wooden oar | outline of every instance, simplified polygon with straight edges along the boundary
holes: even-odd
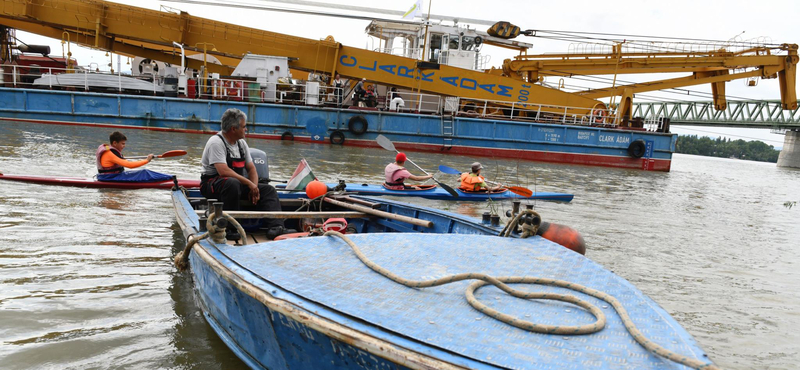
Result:
[[[186,150],[172,150],[164,153],[160,155],[155,156],[152,158],[165,158],[181,156],[188,154]],[[133,156],[129,157],[126,157],[126,159],[144,159],[148,157],[146,156]]]
[[[389,139],[384,136],[379,134],[376,140],[381,147],[387,150],[392,151],[399,153],[399,151],[395,148],[393,144]],[[454,197],[459,197],[458,193],[451,187],[438,181],[435,177],[432,177],[433,181],[437,183],[441,187],[451,195]],[[414,165],[418,169],[427,175],[430,174],[427,172],[407,157],[407,161]]]
[[[534,194],[532,191],[526,188],[517,186],[501,186],[506,189],[507,189],[513,193],[526,197],[530,197]],[[462,173],[457,170],[444,165],[440,165],[438,170],[444,173],[459,175]],[[487,180],[483,180],[489,183],[499,185],[498,183]]]

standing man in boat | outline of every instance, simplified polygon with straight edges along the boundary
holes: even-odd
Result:
[[[122,151],[126,147],[127,137],[120,132],[116,131],[110,135],[108,144],[102,144],[97,148],[96,155],[96,164],[98,171],[97,180],[102,181],[125,182],[159,182],[171,180],[172,176],[148,170],[125,172],[125,168],[137,168],[146,165],[154,158],[154,154],[149,154],[146,159],[135,161],[130,161],[124,158]]]
[[[421,187],[405,185],[404,182],[407,178],[414,181],[422,181],[430,179],[434,176],[430,174],[423,176],[412,175],[404,166],[405,162],[407,158],[405,154],[400,151],[396,156],[396,161],[387,165],[385,168],[385,180],[384,187],[393,190],[418,189]]]
[[[216,199],[224,203],[223,210],[239,210],[239,200],[249,200],[258,211],[282,211],[276,189],[268,184],[262,184],[258,182],[258,174],[249,151],[249,147],[245,141],[246,127],[246,114],[239,109],[231,108],[224,112],[221,119],[221,131],[209,138],[203,152],[201,162],[203,169],[200,189],[203,196],[210,199]],[[285,229],[281,219],[266,219],[267,236],[270,240],[279,235],[295,231]],[[229,233],[229,237],[236,237]]]
[[[471,167],[471,173],[461,173],[461,184],[458,189],[470,192],[483,192],[500,190],[503,186],[499,185],[490,188],[486,183],[484,177],[480,175],[481,171],[483,168],[479,162],[474,162]]]

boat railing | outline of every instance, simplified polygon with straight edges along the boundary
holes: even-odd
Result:
[[[401,93],[389,91],[387,95],[384,108],[389,111],[437,114],[441,112],[444,100],[442,96],[436,95],[404,91]],[[394,100],[399,97],[401,100]]]
[[[119,72],[108,71],[100,71],[99,67],[89,68],[80,67],[72,68],[43,67],[35,65],[2,65],[0,69],[0,84],[10,87],[31,88],[45,88],[52,89],[58,87],[73,89],[82,89],[86,91],[96,90],[121,92],[132,88],[126,82],[130,79],[140,80],[148,83],[137,85],[135,90],[146,92],[158,93],[163,92],[163,81],[164,77],[148,75],[135,76]],[[59,79],[58,76],[64,74],[69,75],[69,79]],[[105,76],[103,80],[97,80],[96,76]]]
[[[599,106],[594,109],[588,110],[584,107],[575,107],[519,102],[512,102],[456,97],[447,101],[445,110],[454,112],[458,116],[477,118],[505,119],[543,123],[611,127],[617,126],[619,122],[615,110]]]

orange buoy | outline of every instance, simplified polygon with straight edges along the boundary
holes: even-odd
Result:
[[[307,195],[309,199],[313,199],[325,194],[328,190],[327,186],[323,183],[317,180],[313,180],[306,185],[305,190]]]
[[[564,225],[546,222],[542,222],[536,234],[583,255],[585,254],[586,248],[584,240],[578,231],[570,227]]]

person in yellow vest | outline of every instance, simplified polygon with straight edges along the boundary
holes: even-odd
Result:
[[[483,168],[479,161],[472,164],[470,173],[461,173],[461,184],[458,188],[465,191],[495,191],[500,189],[503,187],[498,184],[497,186],[491,187],[486,184],[484,177],[479,174]]]

